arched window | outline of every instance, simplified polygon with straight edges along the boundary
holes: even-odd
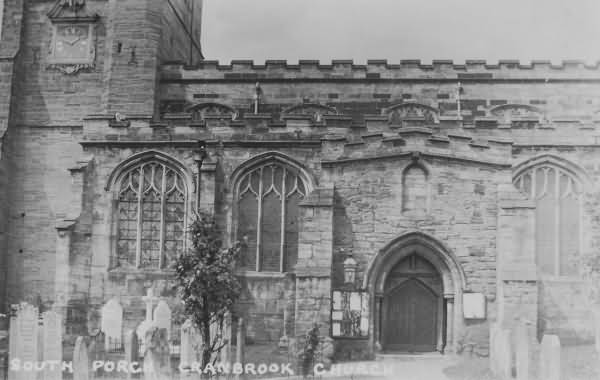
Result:
[[[116,261],[116,265],[152,269],[167,268],[175,257],[183,252],[185,235],[186,189],[182,175],[161,161],[147,161],[130,168],[120,176],[117,198],[118,206]]]
[[[299,174],[298,170],[278,161],[269,161],[248,171],[241,176],[237,186],[237,236],[240,241],[243,237],[247,243],[243,249],[242,256],[242,267],[248,270],[257,271],[284,272],[292,270],[297,261],[298,249],[298,225],[299,203],[306,195],[306,185]]]
[[[515,186],[531,199],[535,201],[536,207],[536,257],[538,268],[543,274],[560,275],[575,275],[577,269],[575,261],[579,252],[580,234],[580,200],[582,189],[582,185],[580,181],[571,171],[551,163],[543,163],[525,170],[518,174],[514,181]]]
[[[416,164],[412,164],[404,170],[402,180],[402,212],[410,212],[425,213],[427,209],[428,194],[427,177],[426,171],[420,166]]]

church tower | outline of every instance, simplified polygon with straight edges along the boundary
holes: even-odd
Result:
[[[158,87],[162,63],[175,61],[195,65],[203,59],[200,43],[202,0],[6,0],[0,2],[2,14],[0,49],[1,60],[0,131],[0,263],[0,314],[10,304],[24,299],[30,293],[46,304],[52,303],[61,290],[86,288],[85,279],[74,279],[59,272],[68,258],[55,255],[58,227],[67,219],[76,219],[81,211],[80,194],[53,187],[49,182],[72,183],[68,169],[84,155],[79,141],[97,133],[102,136],[123,132],[115,114],[125,115],[126,124],[151,120],[156,116]],[[90,124],[105,122],[112,126],[95,130]],[[37,202],[25,197],[24,193],[36,193]],[[18,152],[27,152],[27,160],[18,156]],[[35,167],[26,165],[31,160],[40,163]],[[44,149],[32,148],[32,144],[42,144]],[[76,285],[68,289],[68,280]],[[43,235],[48,238],[30,238]]]
[[[148,116],[155,110],[155,101],[150,94],[155,94],[158,81],[158,65],[168,61],[178,61],[194,65],[203,58],[200,44],[202,0],[109,0],[106,23],[106,37],[107,55],[105,67],[106,93],[104,100],[108,114],[118,112],[130,115]]]

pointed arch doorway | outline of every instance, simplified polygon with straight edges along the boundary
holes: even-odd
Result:
[[[443,287],[441,276],[435,267],[427,260],[415,253],[403,259],[391,270],[386,281],[383,299],[382,322],[382,327],[385,332],[382,337],[383,349],[387,351],[430,352],[439,350],[440,343],[444,345],[443,334],[439,334],[445,325],[445,314],[443,308]],[[442,342],[437,341],[441,336]]]
[[[370,330],[369,339],[374,352],[455,352],[456,338],[463,331],[462,307],[462,292],[466,285],[465,274],[459,262],[452,252],[442,243],[430,236],[421,232],[412,232],[400,236],[389,243],[377,253],[368,266],[363,285],[370,295]]]

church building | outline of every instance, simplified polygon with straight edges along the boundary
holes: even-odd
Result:
[[[278,344],[282,339],[303,336],[316,323],[322,336],[331,338],[339,358],[368,357],[378,352],[462,352],[467,349],[486,355],[491,324],[509,327],[525,322],[534,335],[557,333],[565,343],[593,339],[593,320],[582,271],[600,245],[600,65],[567,60],[560,63],[468,60],[464,63],[370,60],[361,65],[349,60],[287,62],[278,60],[217,62],[205,58],[200,47],[201,0],[2,0],[0,46],[0,174],[0,314],[22,300],[62,312],[67,336],[83,335],[100,327],[100,310],[109,300],[117,299],[124,309],[124,329],[135,329],[145,318],[144,296],[150,289],[177,310],[172,261],[191,246],[186,231],[196,211],[214,214],[228,246],[245,240],[237,270],[244,289],[235,314],[248,320],[247,341]]]

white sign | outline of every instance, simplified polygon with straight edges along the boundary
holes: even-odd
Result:
[[[486,319],[486,303],[484,294],[480,293],[463,293],[463,314],[465,319]]]

